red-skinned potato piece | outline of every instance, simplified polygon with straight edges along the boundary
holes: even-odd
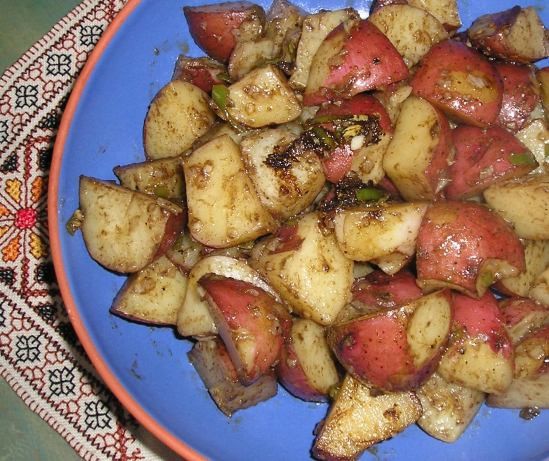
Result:
[[[309,319],[292,319],[288,329],[283,327],[285,339],[280,361],[277,365],[276,370],[279,380],[286,389],[293,395],[306,401],[324,402],[328,401],[329,390],[339,382],[339,375],[329,347],[326,341],[324,328]]]
[[[461,125],[452,131],[452,138],[455,149],[455,156],[453,164],[449,168],[449,183],[445,190],[445,194],[448,199],[467,198],[478,194],[491,185],[497,182],[526,175],[538,166],[534,155],[514,136],[503,128],[495,126],[485,129],[471,126]]]
[[[387,112],[382,104],[373,96],[365,94],[358,94],[349,99],[323,104],[316,114],[315,119],[326,119],[339,117],[358,116],[361,121],[370,121],[367,132],[363,134],[363,139],[360,147],[351,149],[352,143],[339,146],[330,154],[322,159],[326,179],[335,184],[353,169],[354,158],[361,154],[362,150],[372,146],[380,144],[385,136],[391,134],[393,130],[391,121]],[[378,163],[381,168],[382,153],[377,156],[372,152],[363,152],[367,162]],[[333,123],[328,122],[322,125],[329,130],[334,130]],[[376,167],[372,165],[369,169],[371,171]],[[360,174],[361,165],[357,165]]]
[[[355,281],[352,288],[353,297],[352,302],[355,307],[359,306],[364,310],[368,310],[391,309],[411,302],[421,297],[422,293],[416,282],[415,278],[412,273],[405,270],[399,272],[393,275],[389,275],[380,270],[375,270],[366,276]]]
[[[514,297],[500,301],[499,306],[502,312],[502,318],[510,337],[514,344],[518,343],[522,338],[534,330],[545,325],[549,324],[549,307],[531,299],[518,297]]]
[[[203,57],[199,58],[193,58],[182,55],[180,55],[177,60],[172,78],[172,80],[183,80],[193,84],[207,93],[211,93],[212,85],[219,84],[225,83],[219,78],[219,74],[226,73],[226,68],[220,63],[212,59]]]
[[[527,123],[531,114],[540,100],[539,94],[536,87],[534,71],[532,67],[525,65],[518,65],[510,63],[498,62],[493,63],[502,80],[503,86],[503,93],[501,110],[497,119],[497,124],[514,133],[523,128]]]
[[[258,20],[263,25],[265,20],[265,14],[261,6],[245,1],[227,2],[209,5],[193,6],[185,6],[183,10],[188,24],[190,34],[198,46],[209,56],[221,62],[227,62],[236,44],[235,31],[246,21]]]
[[[505,391],[511,382],[513,374],[513,349],[510,337],[507,333],[503,321],[502,314],[492,293],[488,291],[479,300],[460,294],[454,294],[453,305],[454,315],[451,335],[447,350],[439,364],[438,371],[446,380],[474,389],[489,393],[499,393]]]
[[[399,308],[365,315],[340,324],[333,325],[328,328],[327,340],[339,361],[348,372],[360,380],[387,391],[399,391],[415,389],[425,382],[434,371],[444,351],[444,347],[449,336],[452,314],[450,290],[443,290],[420,298]]]
[[[262,289],[243,281],[211,274],[207,274],[199,280],[199,285],[205,290],[205,294],[211,313],[220,335],[236,368],[240,381],[246,385],[253,383],[261,376],[268,373],[279,359],[282,345],[282,335],[279,321],[276,314],[275,300]]]
[[[334,99],[349,98],[364,91],[380,88],[408,77],[408,69],[401,56],[388,39],[368,20],[351,20],[341,24],[330,33],[319,47],[313,59],[303,101],[306,106],[315,105]]]
[[[503,83],[493,64],[482,55],[464,44],[453,40],[445,40],[432,47],[422,60],[416,73],[411,82],[413,93],[427,100],[442,110],[449,116],[461,122],[482,127],[495,123],[501,108],[503,91]]]
[[[427,211],[420,227],[417,242],[416,265],[419,286],[428,291],[442,287],[451,287],[474,297],[480,297],[494,281],[524,271],[525,267],[524,249],[520,241],[510,226],[502,218],[481,205],[473,203],[449,201],[435,203]]]

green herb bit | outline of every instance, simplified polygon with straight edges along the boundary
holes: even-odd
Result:
[[[169,197],[169,190],[167,186],[163,184],[159,184],[154,186],[153,191],[154,195],[155,195],[161,198],[168,199]]]
[[[231,79],[228,73],[224,71],[220,72],[216,75],[217,79],[223,82],[227,83],[231,83]]]
[[[533,154],[529,152],[524,152],[522,153],[511,153],[509,159],[512,164],[516,166],[530,165],[534,166],[538,164]]]
[[[215,104],[222,110],[226,110],[229,94],[229,88],[222,84],[217,84],[212,86],[212,98]]]
[[[549,156],[549,144],[545,144],[544,149],[544,154],[545,158],[548,158]]]
[[[311,129],[315,137],[319,140],[322,145],[328,148],[333,149],[338,146],[336,142],[328,132],[322,128],[318,126],[316,126]]]
[[[356,191],[356,198],[360,201],[376,201],[384,197],[385,193],[381,190],[371,187],[366,187],[360,189]]]
[[[66,224],[66,229],[68,233],[72,236],[76,233],[77,229],[78,231],[82,225],[84,220],[84,216],[83,212],[79,209],[77,209],[70,218]]]

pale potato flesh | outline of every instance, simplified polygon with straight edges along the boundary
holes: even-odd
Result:
[[[111,309],[112,312],[132,320],[155,324],[176,325],[177,314],[183,303],[187,287],[187,278],[166,256],[162,256],[137,273],[130,276],[125,283],[117,296]]]
[[[387,393],[376,393],[370,388],[347,374],[315,441],[313,448],[313,453],[317,459],[323,460],[346,459],[356,459],[367,448],[400,432],[413,423],[421,416],[422,410],[419,400],[413,392]]]
[[[334,221],[335,233],[338,244],[343,252],[348,258],[359,261],[370,261],[396,252],[411,258],[415,252],[415,244],[421,221],[427,209],[427,203],[416,202],[416,203],[400,203],[368,207],[367,209],[345,210],[337,213]]]
[[[308,379],[309,382],[314,389],[324,394],[328,394],[329,390],[339,382],[339,375],[332,355],[326,340],[324,328],[311,320],[303,319],[296,319],[293,323],[291,337],[292,335],[292,344],[301,366]]]
[[[421,403],[423,410],[422,416],[418,419],[417,424],[430,435],[445,442],[453,442],[457,440],[469,425],[477,413],[485,399],[485,393],[462,386],[447,381],[435,372],[431,377],[416,393]]]
[[[425,100],[411,95],[403,103],[397,120],[392,140],[388,147],[383,160],[383,167],[386,173],[406,200],[431,200],[436,192],[431,186],[425,173],[431,161],[433,153],[437,147],[440,140],[437,134],[438,118],[435,108]]]
[[[189,230],[194,239],[208,246],[216,248],[225,248],[249,241],[274,230],[275,226],[274,220],[261,203],[252,181],[246,172],[241,158],[239,146],[226,134],[216,138],[197,149],[183,162],[187,195]]]
[[[423,9],[408,5],[402,4],[395,4],[393,5],[388,5],[379,9],[369,16],[369,20],[383,32],[399,52],[402,56],[407,66],[410,68],[417,64],[433,45],[449,37],[448,33],[441,23],[432,15]]]
[[[207,95],[199,88],[187,82],[180,80],[176,80],[169,83],[161,89],[151,104],[145,120],[144,131],[144,145],[148,158],[155,159],[180,155],[192,146],[193,142],[208,130],[214,122],[214,114],[209,107]]]
[[[200,260],[192,269],[189,274],[186,296],[177,316],[177,330],[183,336],[205,337],[217,334],[217,329],[209,310],[208,303],[203,298],[203,290],[197,285],[200,278],[209,273],[248,282],[261,288],[276,298],[279,297],[268,284],[244,261],[225,256],[209,256]]]
[[[461,21],[456,0],[408,0],[408,4],[415,7],[421,8],[428,12],[440,21],[448,31],[458,30],[461,25]]]
[[[516,133],[516,137],[531,151],[540,167],[539,170],[543,171],[549,169],[549,157],[545,153],[548,148],[549,150],[549,131],[546,124],[543,119],[536,119]]]
[[[311,204],[323,187],[325,182],[325,178],[321,163],[315,152],[311,150],[300,150],[297,160],[292,163],[290,168],[276,169],[268,165],[266,161],[273,152],[286,148],[298,137],[298,133],[288,127],[280,127],[273,129],[267,129],[253,132],[242,140],[241,145],[243,159],[247,167],[247,171],[253,181],[259,197],[262,203],[272,215],[281,220],[291,217],[302,211]]]
[[[383,158],[392,137],[388,134],[384,134],[378,143],[373,144],[361,147],[353,151],[353,158],[351,168],[352,171],[357,173],[359,178],[365,183],[370,182],[377,185],[385,176],[385,172],[383,168]]]
[[[254,267],[265,276],[273,287],[298,315],[315,321],[322,325],[327,325],[333,322],[342,308],[350,299],[350,290],[353,279],[353,262],[341,252],[333,235],[322,230],[318,213],[309,213],[298,221],[298,234],[302,241],[301,245],[295,250],[271,254],[271,244],[276,243],[276,239],[266,240],[261,250],[252,255]]]
[[[529,297],[542,303],[549,306],[549,268],[548,268],[538,276],[534,283],[534,287],[530,290]]]
[[[265,62],[273,59],[275,55],[275,45],[272,39],[266,37],[251,41],[242,41],[238,42],[231,55],[228,67],[228,71],[230,76],[233,81],[239,80],[256,67],[265,63]]]
[[[227,107],[228,114],[236,121],[253,128],[258,128],[274,124],[280,124],[292,121],[299,117],[301,110],[301,106],[296,96],[290,87],[284,74],[274,65],[268,65],[254,69],[238,81],[230,86]]]
[[[92,258],[107,268],[120,273],[128,273],[137,272],[153,261],[164,238],[168,221],[173,214],[183,213],[182,209],[173,203],[118,186],[112,183],[83,176],[80,179],[80,208],[84,216],[81,229],[86,246]]]
[[[312,61],[316,52],[326,36],[336,27],[345,20],[359,17],[357,12],[350,8],[331,11],[321,11],[317,13],[306,16],[303,21],[301,37],[299,42],[296,56],[295,69],[289,81],[290,85],[294,88],[300,90],[304,90],[307,85]]]
[[[549,172],[540,175],[528,176],[515,180],[492,185],[484,191],[484,197],[491,208],[512,224],[517,235],[522,238],[534,240],[549,240]]]

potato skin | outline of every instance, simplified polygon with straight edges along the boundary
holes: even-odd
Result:
[[[461,122],[477,126],[484,127],[494,123],[501,109],[503,90],[503,84],[499,75],[492,64],[481,54],[454,40],[445,40],[432,47],[422,60],[416,73],[411,82],[413,93],[426,99],[450,116]]]
[[[533,154],[514,136],[506,130],[496,126],[485,129],[472,126],[462,125],[452,130],[452,138],[455,149],[455,159],[449,170],[450,182],[445,190],[445,194],[448,199],[467,198],[478,194],[491,185],[509,178],[524,176],[538,166]]]
[[[474,297],[480,297],[486,288],[481,292],[477,291],[477,281],[482,267],[482,263],[489,259],[505,260],[519,272],[525,269],[524,249],[520,241],[509,225],[500,217],[482,205],[464,202],[447,201],[434,204],[427,211],[419,231],[417,242],[416,264],[419,286],[425,286],[427,281],[435,282],[435,286],[451,286]],[[492,277],[486,276],[492,281]]]
[[[188,24],[190,34],[198,46],[211,57],[221,62],[227,62],[236,44],[235,32],[243,22],[256,20],[263,25],[265,21],[265,13],[261,7],[247,1],[236,1],[210,5],[192,6],[185,6],[183,10]]]

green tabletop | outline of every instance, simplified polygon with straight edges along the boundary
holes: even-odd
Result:
[[[0,461],[38,461],[61,460],[65,461],[80,460],[80,458],[59,434],[26,406],[4,380],[0,378],[0,457]],[[50,30],[53,25],[80,2],[76,0],[0,0],[0,75],[22,55],[25,51]],[[141,439],[147,439],[147,445],[165,459],[176,459],[174,454],[154,440],[151,435],[142,431]]]

